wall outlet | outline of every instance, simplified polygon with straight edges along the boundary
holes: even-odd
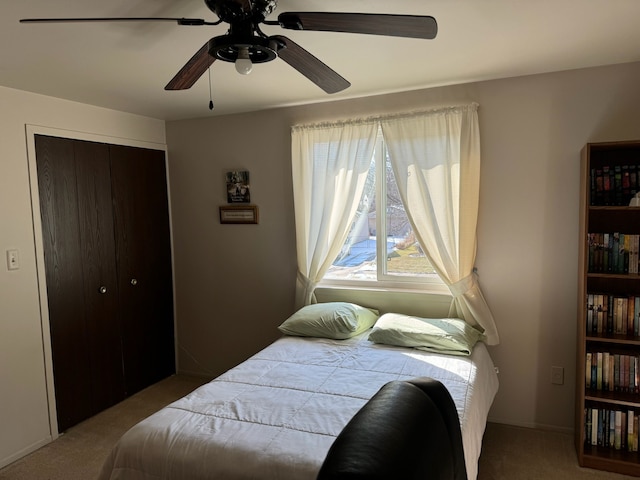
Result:
[[[564,383],[564,368],[562,367],[556,366],[552,366],[551,369],[551,383],[557,385],[563,385]]]
[[[7,250],[6,252],[7,266],[8,270],[16,270],[20,268],[19,253],[17,249],[13,249],[11,250]]]

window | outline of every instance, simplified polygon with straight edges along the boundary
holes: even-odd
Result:
[[[483,297],[474,269],[479,198],[480,148],[477,103],[418,112],[292,127],[292,171],[298,271],[296,278],[296,305],[307,305],[315,301],[314,291],[318,286],[333,287],[340,284],[362,288],[416,290],[447,293],[453,296],[450,313],[483,328],[489,345],[497,344],[499,340],[493,317]],[[392,185],[400,192],[416,232],[439,274],[435,274],[413,240],[411,228],[402,228],[403,216]],[[400,176],[393,181],[388,162]],[[364,246],[359,259],[355,249],[360,245]],[[380,128],[384,133],[384,144],[379,136]],[[363,189],[369,179],[369,189]]]
[[[400,196],[382,134],[378,131],[375,148],[371,161],[364,190],[348,236],[338,256],[323,278],[322,284],[332,285],[370,286],[375,281],[376,286],[399,287],[419,286],[430,284],[444,285],[425,255],[415,236]]]

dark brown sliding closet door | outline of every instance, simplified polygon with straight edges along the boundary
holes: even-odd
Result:
[[[94,413],[113,405],[124,398],[124,375],[122,361],[121,328],[119,315],[117,275],[114,260],[115,252],[114,229],[112,209],[109,153],[106,145],[74,140],[75,150],[81,249],[79,250],[82,259],[85,307],[88,333],[88,348],[91,353],[90,360],[93,374],[90,379]]]
[[[110,150],[112,161],[112,177],[118,275],[120,287],[120,304],[123,317],[123,337],[124,359],[127,394],[132,394],[175,372],[171,252],[164,152],[153,150],[111,145]]]
[[[115,252],[108,150],[104,145],[36,135],[37,162],[46,275],[55,387],[59,430],[63,431],[82,420],[124,398],[124,383],[121,357],[120,328],[117,312],[117,289],[114,259]]]
[[[68,139],[36,135],[36,156],[53,358],[54,381],[59,431],[64,430],[163,378],[175,373],[172,276],[168,204],[164,152]]]

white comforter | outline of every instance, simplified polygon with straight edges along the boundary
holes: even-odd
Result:
[[[389,381],[423,376],[435,378],[444,383],[454,399],[461,422],[466,464],[469,480],[477,477],[477,464],[488,411],[498,388],[498,382],[491,359],[484,344],[478,344],[469,358],[434,354],[409,349],[372,344],[364,334],[352,339],[339,341],[313,338],[283,337],[241,364],[136,425],[121,438],[104,465],[100,480],[215,479],[286,479],[295,480],[314,479],[331,444],[349,420],[379,388]]]

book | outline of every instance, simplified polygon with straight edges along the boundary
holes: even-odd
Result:
[[[629,273],[629,241],[630,237],[626,234],[620,234],[620,241],[623,245],[620,245],[620,264],[618,268],[618,273]]]
[[[638,254],[640,247],[640,236],[636,234],[630,236],[630,245],[629,258],[628,273],[633,274],[639,273],[638,264],[639,259]]]
[[[621,442],[620,449],[622,450],[626,450],[627,448],[627,429],[628,425],[627,420],[627,411],[622,411],[620,412],[621,418]]]
[[[612,204],[617,206],[622,205],[623,200],[622,193],[622,170],[621,165],[616,165],[614,168],[614,182],[613,189],[614,199]]]
[[[622,196],[622,204],[627,201],[627,205],[631,196],[630,192],[631,192],[629,165],[621,165],[621,170],[622,178],[621,182]]]
[[[622,411],[615,411],[615,434],[614,447],[616,450],[620,450],[622,445]],[[593,417],[592,420],[593,423]]]
[[[636,318],[635,303],[635,296],[631,294],[628,298],[628,313],[629,331],[629,335],[634,336],[638,335]]]
[[[625,392],[629,391],[629,355],[621,355],[621,372],[620,376],[621,380],[621,391]]]
[[[610,369],[609,365],[610,361],[610,354],[607,352],[603,352],[602,369],[602,390],[609,391]]]
[[[605,316],[604,318],[604,296],[601,294],[597,294],[595,298],[596,318],[596,334],[602,334],[604,330],[603,329]]]
[[[623,333],[622,313],[622,309],[623,297],[614,297],[614,309],[613,313],[614,327],[614,333],[619,334]]]
[[[637,168],[636,164],[632,164],[630,165],[629,165],[630,187],[630,192],[631,196],[635,195],[639,190],[639,187],[637,173]]]
[[[603,250],[602,271],[607,272],[612,271],[612,267],[610,257],[613,241],[610,242],[610,234],[604,232],[603,237]]]
[[[587,305],[586,310],[587,314],[586,325],[586,332],[589,336],[593,331],[593,321],[594,299],[594,294],[587,294]]]
[[[596,369],[596,390],[603,390],[603,352],[597,352]]]
[[[610,355],[609,366],[609,387],[608,391],[613,392],[615,389],[615,375],[614,371],[615,367],[614,365],[615,361],[614,355]]]
[[[635,334],[636,336],[640,336],[640,295],[636,296],[635,295],[634,304],[635,306],[634,311],[635,315],[634,316],[634,323],[635,329],[634,327]]]
[[[594,192],[593,205],[604,205],[604,196],[603,191],[604,185],[603,168],[593,170],[592,177],[595,181],[595,189],[591,190]]]
[[[619,258],[620,246],[620,232],[613,232],[612,253],[612,257],[611,259],[612,267],[611,271],[614,273],[618,273]]]

